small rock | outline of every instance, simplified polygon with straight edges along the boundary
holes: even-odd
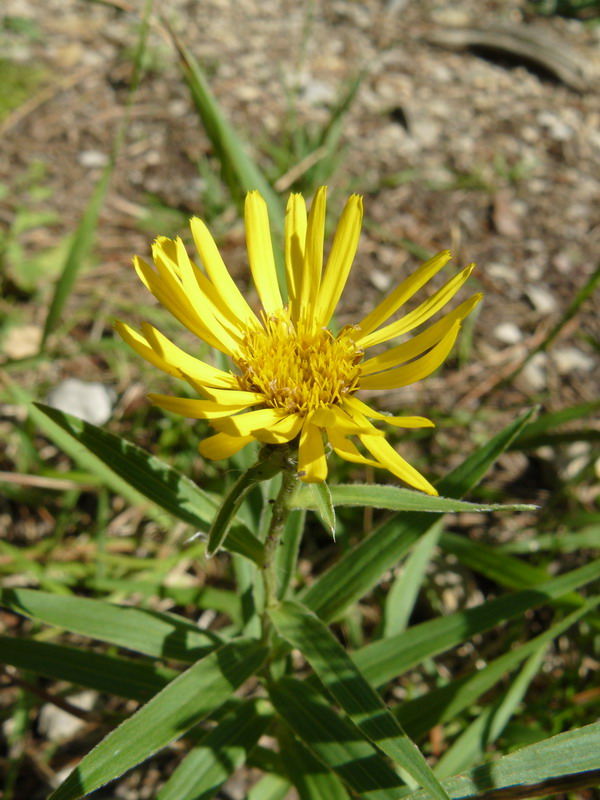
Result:
[[[308,105],[315,107],[320,106],[330,106],[335,102],[336,96],[334,88],[323,81],[313,79],[309,79],[302,88],[301,95],[302,101]]]
[[[503,190],[496,192],[493,203],[493,223],[498,233],[509,238],[520,238],[522,235],[522,230],[509,193]]]
[[[75,416],[87,422],[97,425],[102,425],[110,418],[114,397],[112,391],[101,383],[95,382],[85,382],[75,378],[68,378],[63,381],[50,392],[47,399],[48,404],[52,407]]]
[[[594,358],[574,347],[567,347],[552,351],[552,358],[560,375],[566,375],[574,371],[590,372],[596,363]]]
[[[523,335],[521,330],[515,323],[509,322],[504,322],[496,326],[493,332],[495,337],[504,344],[511,345],[517,343],[523,339]]]
[[[376,269],[372,269],[369,274],[369,278],[374,287],[383,292],[387,291],[390,287],[391,283],[391,276],[387,273]]]
[[[78,158],[79,163],[86,168],[101,168],[106,166],[109,162],[109,156],[105,153],[95,150],[87,150],[79,153]]]
[[[525,289],[525,293],[534,308],[538,313],[546,315],[555,312],[557,308],[557,303],[553,294],[546,288],[542,286],[529,284]]]
[[[46,736],[49,741],[56,742],[72,738],[78,731],[86,725],[85,721],[50,703],[46,703],[41,708],[38,721],[38,730]],[[72,696],[68,700],[81,710],[92,710],[98,693],[91,691],[86,691]]]
[[[549,111],[542,111],[537,116],[537,120],[541,127],[545,127],[552,138],[558,141],[567,141],[574,137],[574,129],[566,123],[557,115]]]
[[[21,325],[10,328],[4,340],[2,349],[5,356],[15,360],[32,356],[38,353],[42,337],[42,328],[35,325]]]
[[[485,268],[487,273],[496,279],[512,285],[517,285],[520,281],[518,273],[514,266],[509,265],[498,262],[489,262]]]
[[[528,386],[534,391],[541,391],[546,388],[547,382],[547,355],[541,352],[535,354],[523,369],[522,374],[523,379],[527,382]]]

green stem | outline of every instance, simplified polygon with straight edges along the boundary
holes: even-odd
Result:
[[[236,514],[247,495],[257,484],[278,474],[283,468],[280,463],[281,460],[274,448],[265,447],[260,453],[257,463],[241,474],[226,494],[209,530],[206,551],[207,557],[211,557],[219,550],[225,539]]]
[[[295,461],[288,451],[282,471],[282,483],[277,496],[273,503],[271,520],[265,543],[263,560],[261,570],[264,592],[264,602],[262,618],[263,641],[267,641],[270,635],[270,620],[267,612],[278,604],[278,584],[276,570],[276,555],[290,510],[289,501],[296,487],[298,480]]]

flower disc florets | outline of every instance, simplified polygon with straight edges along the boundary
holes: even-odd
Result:
[[[248,330],[239,355],[234,360],[241,373],[237,378],[240,388],[246,391],[262,393],[268,406],[304,415],[319,408],[338,405],[358,389],[360,370],[359,366],[363,353],[343,330],[336,338],[328,328],[322,328],[315,331],[301,321],[294,326],[286,310],[264,318],[264,328]]]

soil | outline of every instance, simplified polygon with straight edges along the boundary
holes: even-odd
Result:
[[[172,0],[160,8],[207,73],[212,91],[248,148],[284,195],[293,187],[295,161],[277,161],[294,130],[313,131],[326,124],[348,81],[365,71],[358,93],[343,121],[338,166],[328,180],[333,219],[352,190],[365,195],[365,225],[355,265],[342,300],[339,323],[354,321],[421,262],[416,254],[451,248],[455,266],[477,262],[473,287],[482,287],[486,299],[458,360],[439,375],[415,388],[387,394],[381,407],[418,409],[416,413],[479,415],[469,435],[489,436],[488,408],[497,430],[517,412],[537,402],[547,411],[595,400],[599,395],[597,295],[589,298],[570,322],[508,384],[504,382],[561,321],[598,266],[600,238],[600,30],[574,20],[537,16],[522,0],[422,0],[295,2],[288,0]],[[5,251],[1,309],[12,322],[2,330],[4,355],[14,359],[33,353],[43,324],[62,245],[76,227],[105,164],[126,106],[141,4],[119,0],[97,4],[64,0],[4,0],[0,32],[3,58],[35,71],[30,97],[0,118],[0,222],[7,242],[18,238],[20,250]],[[247,280],[243,225],[217,180],[217,161],[195,110],[165,27],[153,19],[145,73],[131,111],[131,121],[102,213],[93,263],[80,273],[65,316],[82,321],[63,342],[55,342],[59,356],[23,380],[50,387],[68,375],[111,384],[120,397],[128,389],[89,348],[81,355],[77,342],[106,336],[121,301],[147,302],[129,263],[134,252],[146,257],[154,235],[183,233],[187,216],[200,215],[212,221],[223,256],[242,286]],[[517,45],[477,46],[472,31],[502,31],[551,44],[541,61],[525,57]],[[532,466],[525,461],[498,479],[513,485]],[[44,280],[32,287],[20,264],[33,264]],[[455,29],[472,32],[459,47],[447,34]],[[582,453],[563,451],[561,470]],[[143,786],[118,796],[145,797]],[[456,453],[468,446],[455,432]],[[550,490],[537,478],[532,493]],[[25,209],[40,215],[23,223]]]

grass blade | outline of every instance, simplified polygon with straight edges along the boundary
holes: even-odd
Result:
[[[105,738],[86,756],[48,800],[75,800],[114,779],[179,737],[231,697],[231,693],[260,668],[267,652],[254,641],[239,640],[228,644],[193,665]]]
[[[53,679],[68,682],[93,689],[100,692],[146,702],[166,685],[171,680],[177,676],[177,672],[138,660],[134,661],[115,656],[88,651],[42,641],[0,636],[0,649],[3,663]]]
[[[529,657],[548,644],[584,616],[600,602],[598,598],[594,598],[581,608],[561,620],[543,633],[514,650],[509,651],[473,674],[457,679],[438,689],[433,690],[423,697],[411,700],[398,707],[395,712],[402,723],[414,738],[418,739],[437,724],[452,720],[466,708],[470,706],[483,694],[499,682],[506,673],[513,670],[525,659]]]
[[[449,749],[442,755],[435,768],[436,775],[441,779],[467,770],[471,765],[484,758],[486,747],[494,742],[500,735],[524,697],[531,683],[539,672],[548,644],[542,644],[528,659],[518,675],[512,680],[505,694],[496,702],[485,707],[474,722],[454,741]]]
[[[595,788],[600,781],[600,771],[598,754],[600,750],[600,723],[595,723],[569,732],[563,733],[519,750],[493,762],[488,762],[471,770],[467,775],[458,776],[444,782],[444,786],[453,797],[468,798],[484,797],[486,792],[493,792],[493,800],[510,800],[516,797],[555,796],[559,792],[573,791],[579,788]],[[418,791],[407,796],[404,800],[430,800],[426,792]],[[520,794],[514,794],[517,786]]]
[[[362,733],[366,737],[423,787],[427,788],[433,798],[449,800],[421,753],[410,740],[386,706],[380,696],[364,677],[336,638],[316,615],[300,605],[289,601],[270,611],[270,617],[279,635],[301,651],[321,681]]]
[[[458,645],[475,635],[487,631],[500,622],[522,615],[529,609],[559,598],[570,597],[574,590],[600,577],[600,558],[592,563],[550,580],[508,596],[497,598],[478,607],[457,612],[416,625],[396,636],[377,641],[355,652],[352,657],[359,668],[370,682],[379,686],[401,674],[427,659]]]
[[[425,495],[420,492],[389,485],[365,484],[344,484],[330,487],[330,501],[332,505],[371,507],[400,511],[417,511],[431,513],[511,511],[523,511],[534,510],[536,506],[525,504],[497,504],[475,503],[447,497]],[[316,494],[312,487],[326,485],[324,484],[311,484],[298,489],[291,502],[294,507],[316,510],[323,520],[323,508],[325,504],[325,496]],[[324,522],[327,528],[328,523]]]
[[[29,409],[30,416],[59,446],[85,469],[97,474],[105,484],[135,505],[145,505],[148,500],[199,530],[205,530],[218,510],[218,504],[198,486],[165,463],[133,444],[92,424],[42,404],[34,403]],[[264,547],[248,529],[236,524],[230,529],[227,539],[228,548],[260,563]],[[14,387],[14,392],[21,401],[25,400],[21,390]]]
[[[404,784],[388,763],[372,744],[366,740],[351,722],[337,714],[321,695],[305,681],[285,677],[269,687],[269,696],[276,709],[290,727],[322,762],[331,769],[359,796],[380,800],[396,800]]]
[[[169,658],[188,662],[196,660],[223,643],[216,633],[201,630],[194,624],[176,615],[127,606],[117,606],[107,602],[90,598],[61,596],[35,590],[18,588],[14,589],[0,589],[0,605],[18,614],[79,634],[151,656]]]
[[[272,718],[271,707],[264,701],[249,699],[228,715],[195,746],[181,762],[157,794],[156,800],[207,800],[215,795],[221,786],[234,771],[244,764],[248,753],[265,731]]]

